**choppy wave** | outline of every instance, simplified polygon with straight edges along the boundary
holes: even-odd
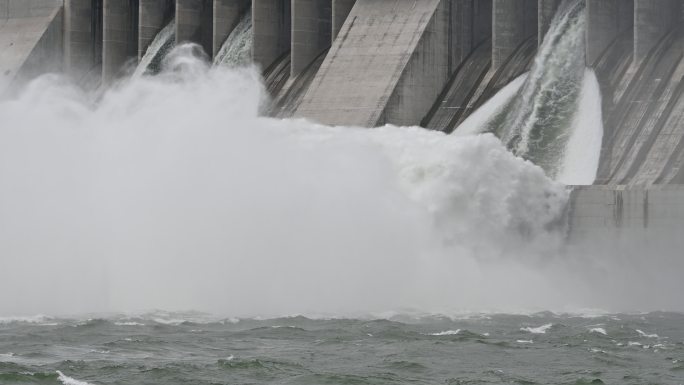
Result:
[[[87,382],[78,380],[77,380],[71,377],[64,375],[61,371],[57,371],[55,372],[59,375],[58,380],[62,382],[62,384],[67,385],[92,385]]]

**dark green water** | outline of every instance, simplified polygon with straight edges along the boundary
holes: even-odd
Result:
[[[530,315],[486,315],[455,319],[440,317],[393,317],[389,319],[365,320],[345,319],[315,320],[299,317],[264,320],[217,320],[201,315],[159,313],[138,317],[110,317],[106,319],[73,320],[42,318],[20,321],[7,319],[0,321],[0,384],[208,384],[595,384],[684,384],[684,315],[671,313],[625,314],[584,317],[545,313]]]

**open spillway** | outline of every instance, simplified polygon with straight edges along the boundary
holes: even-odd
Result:
[[[564,169],[568,143],[575,127],[573,123],[581,112],[579,108],[585,76],[585,28],[586,16],[584,0],[566,0],[560,7],[539,49],[533,66],[518,96],[513,101],[498,131],[503,142],[507,144],[515,154],[526,158],[545,169],[548,175],[554,178],[558,177]],[[581,184],[591,184],[594,180],[583,180]]]
[[[132,76],[137,77],[147,74],[155,74],[160,72],[162,60],[175,46],[175,30],[176,24],[174,19],[169,22],[157,35],[152,42],[141,59]]]
[[[252,14],[251,7],[249,7],[236,26],[221,47],[214,60],[214,65],[235,66],[243,66],[251,64],[251,49],[253,41]]]
[[[471,116],[455,129],[457,134],[495,132],[512,152],[542,167],[550,177],[568,184],[592,184],[595,178],[601,147],[602,132],[601,101],[598,83],[592,71],[586,70],[584,57],[586,20],[585,3],[581,0],[566,0],[560,6],[538,51],[528,74],[517,79],[500,91]]]

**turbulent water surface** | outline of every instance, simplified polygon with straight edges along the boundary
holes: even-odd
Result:
[[[294,317],[264,320],[246,319],[215,319],[199,314],[154,313],[143,315],[73,320],[42,317],[0,321],[0,383],[7,385],[36,384],[92,385],[99,384],[198,384],[576,384],[684,384],[684,315],[671,313],[596,315],[587,317],[544,313],[529,315],[477,315],[452,319],[443,317],[390,317],[383,319],[313,319]]]

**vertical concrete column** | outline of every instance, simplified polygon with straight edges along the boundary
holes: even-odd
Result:
[[[290,1],[286,0],[253,0],[252,5],[253,31],[253,46],[252,48],[253,60],[264,68],[266,68],[274,62],[277,58],[291,49],[291,8]]]
[[[250,5],[249,0],[214,0],[213,5],[212,56],[215,57],[223,44],[230,34],[240,21],[241,17],[246,11]]]
[[[332,0],[332,31],[331,40],[334,41],[342,27],[356,1],[357,0]]]
[[[474,45],[478,45],[484,41],[491,38],[492,34],[493,10],[492,0],[479,0],[473,2],[473,13],[474,23],[473,27]]]
[[[586,48],[586,64],[592,67],[602,54],[617,37],[621,33],[632,27],[634,6],[633,0],[586,0],[587,19]]]
[[[64,66],[66,73],[73,76],[85,74],[102,59],[96,57],[95,37],[97,32],[92,29],[102,25],[93,21],[94,12],[92,0],[65,0],[64,7]]]
[[[663,38],[665,34],[671,30],[673,26],[673,22],[680,10],[678,0],[634,0],[634,60],[638,62],[644,59],[652,48]]]
[[[137,0],[104,0],[103,17],[103,84],[112,80],[116,74],[120,72],[123,66],[130,58],[137,57],[137,27],[138,4]]]
[[[176,0],[176,43],[189,42],[199,43],[208,54],[213,52],[212,36],[213,32],[212,24],[213,22],[213,2],[210,0]]]
[[[463,60],[465,60],[472,51],[474,44],[474,15],[473,2],[469,0],[455,0],[447,2],[450,18],[448,26],[448,38],[450,54],[448,63],[449,71],[449,75],[454,71]]]
[[[496,69],[500,67],[516,50],[522,43],[530,37],[538,33],[537,21],[538,15],[537,5],[537,0],[494,0],[493,4],[492,67]]]
[[[539,0],[538,5],[538,43],[540,46],[549,28],[557,10],[562,0]]]
[[[297,75],[307,67],[317,56],[331,45],[332,21],[332,4],[331,0],[292,0],[291,7],[292,24],[291,37],[291,76],[293,77]]]
[[[172,7],[172,3],[168,0],[139,0],[139,22],[138,45],[138,58],[140,59],[145,53],[149,45],[163,28],[168,21],[168,17]]]

